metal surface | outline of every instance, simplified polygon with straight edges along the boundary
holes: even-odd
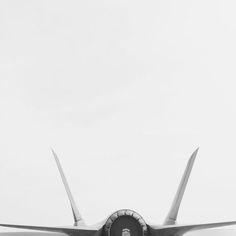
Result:
[[[80,225],[84,225],[84,222],[78,209],[74,200],[71,192],[67,181],[64,173],[59,160],[56,154],[52,148],[52,152],[56,162],[58,168],[60,173],[61,178],[67,193],[71,206],[73,214],[74,220],[74,224],[75,226]]]
[[[180,205],[186,188],[193,165],[198,152],[198,147],[193,153],[190,158],[187,164],[185,171],[183,175],[177,191],[171,207],[167,216],[165,220],[164,225],[172,225],[176,223],[176,221]]]
[[[198,150],[198,148],[191,156],[188,163],[169,212],[163,225],[153,225],[147,224],[141,216],[136,212],[132,210],[124,209],[115,212],[109,216],[107,220],[93,226],[87,226],[83,225],[83,221],[79,212],[76,206],[58,158],[54,151],[53,152],[54,156],[70,201],[74,217],[75,223],[75,227],[52,227],[36,226],[22,225],[0,224],[0,226],[6,227],[48,232],[53,233],[58,236],[62,233],[71,236],[181,236],[189,231],[206,229],[227,226],[236,224],[236,221],[203,224],[181,225],[176,225],[176,220],[178,212],[186,187],[190,175]],[[4,236],[25,236],[20,232],[14,232],[12,233],[0,233]],[[27,233],[27,236],[46,236],[46,233],[37,233],[33,232],[31,233]]]

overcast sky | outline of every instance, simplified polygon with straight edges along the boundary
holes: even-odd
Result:
[[[88,224],[99,222],[108,216],[112,212],[121,208],[130,208],[142,215],[145,220],[158,224],[163,222],[169,208],[187,161],[193,151],[199,146],[200,150],[179,213],[178,223],[202,223],[226,220],[236,220],[236,67],[236,2],[232,0],[185,0],[173,1],[169,0],[137,1],[130,0],[46,1],[4,1],[0,1],[0,207],[0,223],[10,223],[44,225],[73,225],[73,220],[69,203],[50,150],[51,146],[57,152],[63,166],[75,199],[83,217]]]

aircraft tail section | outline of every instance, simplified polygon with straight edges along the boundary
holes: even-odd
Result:
[[[53,155],[55,159],[56,163],[60,173],[62,181],[66,190],[71,206],[73,214],[74,220],[74,224],[75,226],[80,225],[85,225],[80,213],[78,209],[74,200],[71,192],[67,181],[62,168],[59,160],[55,152],[52,150]]]
[[[196,157],[197,156],[198,148],[193,152],[187,164],[185,171],[183,175],[177,191],[171,207],[167,216],[164,222],[164,225],[174,225],[176,222],[177,217],[180,205],[186,188],[193,165]]]

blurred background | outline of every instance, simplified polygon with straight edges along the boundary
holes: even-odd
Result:
[[[93,0],[83,1],[25,1],[2,0],[0,4],[0,164],[0,222],[6,223],[42,225],[72,225],[73,221],[70,206],[50,149],[54,148],[60,159],[75,199],[83,217],[88,224],[96,223],[106,218],[112,212],[121,208],[130,208],[140,213],[147,222],[162,223],[168,211],[188,159],[195,148],[200,147],[197,159],[183,200],[178,219],[178,223],[204,223],[217,221],[236,220],[236,155],[235,151],[236,137],[236,2],[231,0],[187,0],[175,1],[171,0],[143,1],[123,0],[97,1]]]

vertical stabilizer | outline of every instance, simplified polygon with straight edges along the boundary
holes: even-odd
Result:
[[[65,177],[64,173],[59,160],[55,152],[52,150],[53,155],[55,159],[56,163],[60,173],[62,181],[66,190],[68,197],[70,201],[71,206],[73,214],[75,224],[74,222],[74,224],[75,226],[80,225],[84,225],[84,222],[79,212],[72,195],[67,181]]]
[[[183,175],[179,186],[177,191],[173,202],[169,212],[165,220],[164,225],[174,225],[176,222],[177,217],[180,205],[184,194],[189,177],[195,160],[198,151],[198,147],[193,153],[190,158],[187,164],[187,166]]]

